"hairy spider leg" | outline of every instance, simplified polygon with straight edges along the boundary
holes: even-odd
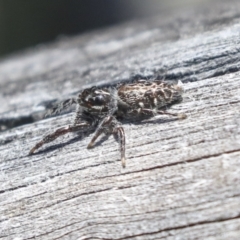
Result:
[[[74,104],[77,104],[77,102],[76,98],[68,98],[70,99],[66,99],[63,101],[54,106],[52,109],[48,110],[48,111],[45,116],[46,117],[51,115],[58,114],[63,110],[67,108],[68,108]]]
[[[123,127],[117,127],[114,131],[114,133],[117,133],[118,139],[120,145],[121,159],[122,165],[125,169],[126,164],[125,153],[125,135]]]
[[[87,149],[92,148],[96,140],[102,133],[110,130],[111,129],[112,129],[110,133],[117,134],[119,141],[120,145],[121,157],[122,166],[124,167],[126,166],[125,159],[125,135],[124,130],[121,126],[117,126],[118,121],[117,121],[115,117],[111,116],[108,116],[103,119],[103,120],[99,125],[96,131],[95,132],[93,137],[88,145]]]
[[[50,134],[46,136],[39,142],[30,150],[29,155],[33,154],[35,151],[43,145],[52,141],[53,141],[60,136],[70,132],[74,132],[89,129],[91,126],[92,125],[88,122],[83,122],[75,125],[71,125],[63,127],[58,129],[53,133]]]
[[[105,117],[99,125],[97,129],[94,134],[94,135],[91,140],[87,147],[88,148],[92,148],[94,144],[94,143],[99,136],[104,132],[104,129],[107,129],[112,121],[113,120],[113,116],[108,116],[106,117]]]
[[[139,112],[137,113],[143,113],[147,115],[151,115],[153,116],[157,114],[166,115],[168,115],[178,117],[178,119],[183,119],[187,118],[187,115],[184,113],[168,113],[170,112],[160,110],[152,109],[141,108],[140,110],[134,110]]]

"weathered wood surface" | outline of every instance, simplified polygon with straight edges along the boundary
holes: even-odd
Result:
[[[151,20],[134,22],[60,41],[47,46],[40,46],[24,53],[0,61],[0,124],[2,129],[25,122],[36,122],[3,131],[0,136],[0,239],[180,239],[240,239],[240,75],[239,71],[240,47],[240,3],[231,1],[226,1],[195,12],[191,11],[170,16],[163,20],[157,17]],[[81,139],[70,134],[44,147],[36,155],[27,156],[29,149],[47,133],[58,127],[69,123],[72,119],[72,113],[41,120],[45,104],[39,104],[56,99],[60,100],[91,84],[130,80],[138,75],[149,78],[164,70],[166,80],[182,80],[186,90],[183,103],[172,107],[171,111],[185,112],[188,116],[186,120],[170,122],[168,117],[156,117],[144,123],[125,124],[127,143],[127,168],[122,169],[119,157],[118,145],[112,137],[90,150],[85,149],[91,136]]]

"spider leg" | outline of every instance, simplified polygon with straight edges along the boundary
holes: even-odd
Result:
[[[104,118],[95,132],[93,137],[88,145],[87,149],[92,148],[97,138],[104,132],[116,134],[118,137],[118,138],[120,145],[121,158],[122,166],[124,167],[126,166],[125,159],[125,135],[123,127],[119,126],[119,124],[117,120],[112,116],[108,116]]]
[[[46,136],[39,142],[30,150],[29,155],[33,154],[35,151],[43,145],[52,141],[53,141],[60,136],[70,132],[74,132],[89,129],[91,126],[92,125],[88,122],[82,122],[80,123],[75,125],[71,125],[63,127],[58,129],[54,132]]]
[[[117,133],[118,138],[120,146],[121,158],[122,166],[124,169],[126,165],[125,152],[125,135],[123,127],[118,127],[114,129],[114,133]]]
[[[159,114],[165,115],[169,115],[174,116],[179,118],[177,119],[183,119],[187,118],[187,115],[183,113],[170,113],[166,111],[159,110],[149,109],[143,109],[145,108],[141,109],[141,112],[146,114],[149,115],[155,115],[156,113]]]
[[[59,103],[52,108],[48,110],[45,116],[47,117],[48,116],[60,113],[63,110],[70,107],[72,105],[77,103],[77,100],[74,98],[68,98],[70,99],[65,99],[65,100]]]
[[[87,147],[88,149],[92,147],[93,147],[94,143],[99,136],[105,131],[103,130],[109,128],[109,126],[111,123],[113,119],[113,116],[108,116],[106,117],[105,117],[101,123],[99,125],[97,129],[94,134],[94,135],[91,140]]]

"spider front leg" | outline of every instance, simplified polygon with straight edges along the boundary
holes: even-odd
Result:
[[[125,155],[125,135],[123,127],[118,127],[114,129],[114,133],[117,134],[120,145],[121,159],[122,165],[125,169],[126,164]]]
[[[111,116],[108,116],[103,119],[103,120],[99,125],[96,131],[95,132],[93,137],[88,145],[87,149],[92,148],[97,138],[104,132],[110,133],[117,134],[119,140],[120,146],[121,158],[122,166],[124,167],[126,166],[125,157],[125,135],[123,127],[119,126],[119,124],[115,117]]]
[[[82,122],[75,125],[71,125],[57,129],[55,132],[50,134],[46,136],[39,142],[30,150],[29,155],[33,154],[35,151],[43,145],[52,141],[53,141],[60,136],[70,132],[82,131],[86,129],[86,130],[91,127],[91,124],[88,122]]]

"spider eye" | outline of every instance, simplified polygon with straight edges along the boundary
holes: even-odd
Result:
[[[97,95],[94,99],[94,104],[100,106],[98,105],[103,105],[105,101],[104,97],[101,95]]]

